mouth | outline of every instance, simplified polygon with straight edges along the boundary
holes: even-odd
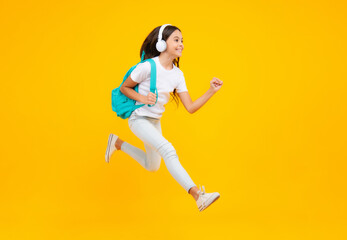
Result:
[[[182,52],[182,49],[175,49],[179,52]]]

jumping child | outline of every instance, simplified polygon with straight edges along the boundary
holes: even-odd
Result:
[[[200,211],[204,210],[220,197],[219,192],[205,193],[205,186],[198,188],[180,163],[174,147],[162,134],[160,120],[165,109],[164,105],[168,103],[171,93],[178,104],[177,94],[186,109],[189,113],[194,113],[204,105],[222,86],[223,82],[217,78],[213,78],[210,82],[210,88],[199,98],[195,101],[192,101],[187,89],[183,73],[179,68],[179,60],[182,54],[184,48],[182,34],[179,28],[170,24],[167,24],[156,27],[147,37],[141,46],[140,56],[145,52],[144,60],[151,58],[155,61],[157,70],[157,86],[158,100],[156,94],[150,92],[150,76],[151,66],[148,61],[139,63],[122,85],[120,91],[129,98],[136,100],[136,105],[143,104],[147,104],[134,110],[128,120],[128,124],[131,130],[137,137],[143,141],[146,152],[121,140],[118,136],[110,133],[105,158],[108,163],[114,151],[121,150],[129,155],[148,171],[156,172],[159,168],[161,163],[161,158],[163,158],[167,169],[174,178],[195,200]],[[138,84],[138,93],[133,89]],[[149,108],[148,104],[156,104]]]

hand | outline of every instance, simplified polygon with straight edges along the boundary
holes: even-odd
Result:
[[[144,100],[143,102],[144,104],[148,104],[152,105],[155,104],[156,100],[156,94],[155,94],[151,92],[149,92],[147,96],[144,96]]]
[[[220,79],[214,77],[210,82],[210,89],[211,89],[215,92],[216,92],[222,87],[223,83],[223,81],[219,80]]]

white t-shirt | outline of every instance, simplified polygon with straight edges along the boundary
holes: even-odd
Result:
[[[170,99],[170,94],[175,88],[177,93],[189,91],[187,89],[183,72],[176,66],[173,64],[173,70],[167,70],[163,67],[159,61],[159,56],[151,58],[156,62],[157,78],[156,85],[158,93],[158,98],[157,103],[153,106],[149,108],[147,104],[137,109],[131,113],[141,116],[146,116],[159,119],[162,117],[162,113],[166,110],[165,109],[164,105],[167,104]],[[147,61],[138,64],[134,70],[132,71],[130,76],[133,81],[139,83],[138,90],[139,94],[147,96],[150,91],[150,77],[151,67],[150,63]],[[136,105],[144,104],[143,103],[136,101]]]

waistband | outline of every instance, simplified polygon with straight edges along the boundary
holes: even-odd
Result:
[[[147,116],[144,116],[138,115],[134,113],[133,112],[129,118],[129,120],[138,119],[145,119],[155,121],[161,120],[159,118],[155,118]]]

